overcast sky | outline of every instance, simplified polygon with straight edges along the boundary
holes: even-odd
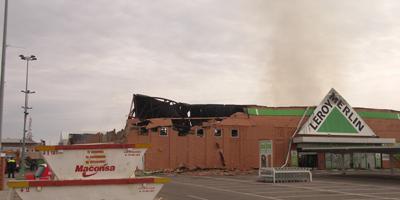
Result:
[[[22,133],[24,95],[19,91],[24,89],[25,63],[18,58],[19,54],[36,55],[38,60],[30,64],[29,89],[36,91],[30,99],[33,135],[36,140],[45,139],[53,144],[57,142],[60,133],[123,129],[133,93],[138,93],[168,98],[182,102],[197,103],[256,104],[271,106],[302,105],[317,105],[332,86],[353,106],[391,109],[400,110],[400,66],[400,2],[396,0],[302,0],[112,0],[88,0],[84,1],[64,0],[10,0],[9,5],[9,14],[4,123],[4,137],[21,137]],[[1,0],[1,11],[5,3]]]

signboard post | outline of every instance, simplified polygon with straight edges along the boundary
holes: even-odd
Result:
[[[297,150],[292,150],[291,153],[291,166],[294,167],[298,167],[298,154]]]

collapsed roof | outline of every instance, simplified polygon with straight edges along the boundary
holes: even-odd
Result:
[[[131,117],[139,118],[141,120],[155,118],[192,118],[223,117],[228,117],[237,112],[244,112],[244,109],[248,106],[244,105],[236,105],[214,104],[192,104],[182,103],[167,99],[158,97],[152,97],[144,95],[139,94],[135,94],[132,101],[134,106],[130,113]]]
[[[129,116],[131,118],[136,118],[140,120],[136,125],[145,131],[149,128],[154,128],[151,126],[146,126],[151,122],[147,119],[162,118],[171,118],[172,126],[180,135],[188,133],[193,126],[201,126],[203,122],[205,122],[213,118],[217,120],[222,120],[221,118],[228,117],[238,112],[245,112],[245,109],[249,106],[243,105],[208,104],[192,104],[182,103],[167,99],[158,97],[154,97],[138,94],[134,94]]]

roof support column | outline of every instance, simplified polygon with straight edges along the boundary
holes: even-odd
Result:
[[[354,154],[352,151],[350,154],[350,169],[354,169],[355,168],[354,165]]]
[[[341,170],[343,175],[347,174],[346,173],[345,166],[345,158],[344,153],[341,153]]]
[[[390,164],[390,169],[391,175],[394,175],[395,171],[394,170],[395,165],[394,167],[394,159],[395,159],[393,154],[391,153],[389,154]]]

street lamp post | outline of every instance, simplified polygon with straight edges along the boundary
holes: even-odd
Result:
[[[25,103],[23,107],[22,107],[24,110],[24,119],[23,134],[22,143],[21,162],[21,167],[20,165],[21,174],[22,178],[25,174],[25,153],[26,131],[27,133],[26,126],[27,116],[29,113],[28,114],[28,109],[33,109],[30,107],[28,107],[28,95],[36,92],[28,90],[28,81],[29,63],[30,61],[34,61],[38,59],[33,55],[29,56],[20,55],[19,57],[23,60],[27,61],[26,62],[26,79],[25,90],[20,91],[24,93],[25,93]]]
[[[6,52],[6,48],[7,44],[6,40],[7,32],[7,27],[8,7],[8,0],[5,0],[4,13],[3,31],[2,46],[1,62],[1,66],[0,85],[0,151],[4,150],[3,149],[2,142],[2,134],[3,126],[2,128],[3,122],[3,114],[4,98],[4,94],[5,74],[5,68]]]

